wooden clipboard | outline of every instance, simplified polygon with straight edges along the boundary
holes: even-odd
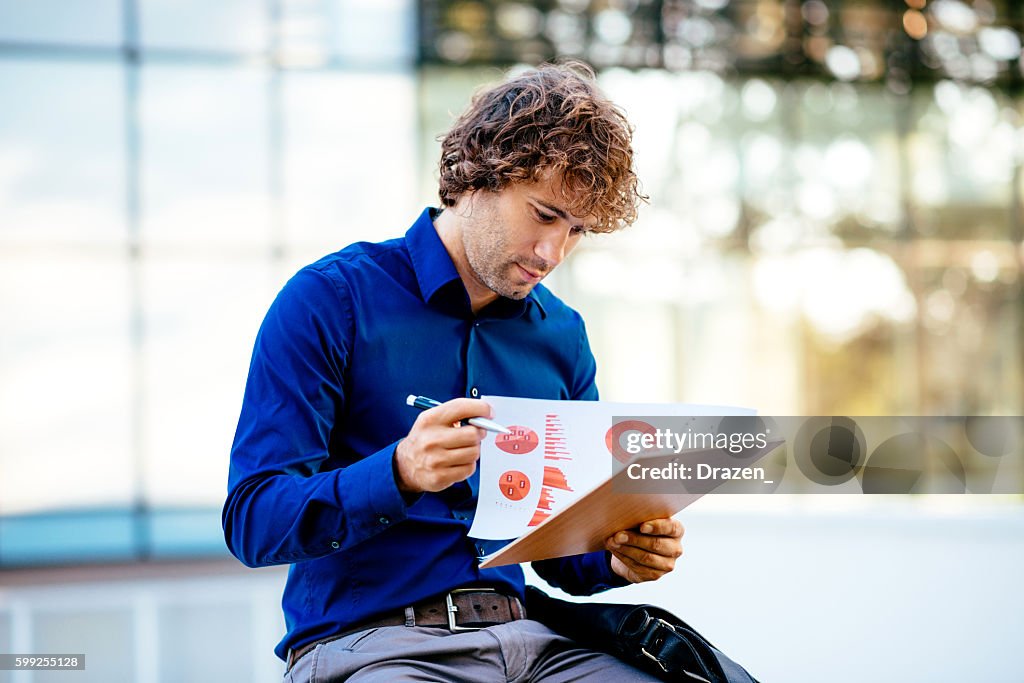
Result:
[[[645,521],[672,516],[724,483],[711,484],[701,490],[687,490],[682,485],[663,492],[629,493],[630,488],[636,489],[637,485],[628,475],[628,470],[624,468],[592,490],[500,550],[486,557],[479,568],[488,568],[578,554],[605,549],[605,540],[618,531],[636,527]],[[717,449],[685,453],[686,460],[692,462],[714,462],[723,460],[723,452]],[[784,441],[769,441],[765,447],[748,452],[743,459],[743,464],[748,466],[760,460]]]

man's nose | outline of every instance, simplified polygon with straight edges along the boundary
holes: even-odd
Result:
[[[536,255],[545,261],[549,270],[554,268],[562,262],[566,254],[566,247],[569,235],[569,229],[562,231],[554,231],[550,234],[546,235],[537,242],[534,250]]]

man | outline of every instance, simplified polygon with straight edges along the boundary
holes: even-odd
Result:
[[[404,237],[378,244],[356,243],[299,271],[277,296],[258,334],[233,449],[223,525],[230,550],[248,566],[291,563],[283,604],[288,632],[275,651],[287,663],[289,680],[615,680],[654,680],[608,655],[585,650],[522,616],[524,577],[518,566],[479,570],[477,558],[495,547],[468,537],[479,480],[475,469],[485,431],[460,424],[465,418],[493,415],[480,394],[596,401],[595,365],[580,316],[538,283],[560,263],[586,233],[613,231],[633,221],[641,198],[632,166],[631,129],[621,112],[596,89],[591,70],[576,64],[540,67],[479,94],[441,143],[440,194],[443,210],[426,209]],[[612,536],[605,551],[533,563],[541,578],[575,595],[657,578],[671,570],[681,553],[682,525],[662,518]],[[449,400],[436,408],[417,413],[404,404],[409,393]]]

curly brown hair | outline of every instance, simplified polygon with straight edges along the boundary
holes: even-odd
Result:
[[[440,182],[439,194],[443,206],[452,207],[462,194],[480,189],[495,192],[515,182],[538,180],[549,171],[560,172],[567,212],[578,217],[595,216],[595,232],[612,232],[635,221],[639,202],[648,200],[641,192],[633,166],[632,127],[621,110],[598,90],[593,69],[580,61],[543,65],[475,94],[469,107],[441,139]]]

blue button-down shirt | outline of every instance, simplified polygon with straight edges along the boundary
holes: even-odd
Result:
[[[461,586],[486,583],[523,595],[524,577],[518,566],[479,570],[477,557],[496,546],[467,536],[475,507],[478,475],[438,493],[425,493],[409,504],[397,489],[391,464],[396,443],[408,433],[419,411],[405,405],[407,394],[425,395],[442,401],[461,396],[504,395],[539,398],[596,400],[595,366],[581,317],[540,284],[521,302],[500,298],[474,316],[465,287],[432,224],[433,210],[427,209],[403,237],[377,244],[356,243],[301,270],[286,284],[270,308],[257,337],[231,456],[229,491],[222,518],[227,543],[233,554],[250,567],[292,563],[282,601],[288,632],[275,651],[283,659],[288,649],[332,635],[345,627]],[[536,571],[549,582],[574,594],[587,594],[626,583],[611,571],[606,552],[533,563]]]

